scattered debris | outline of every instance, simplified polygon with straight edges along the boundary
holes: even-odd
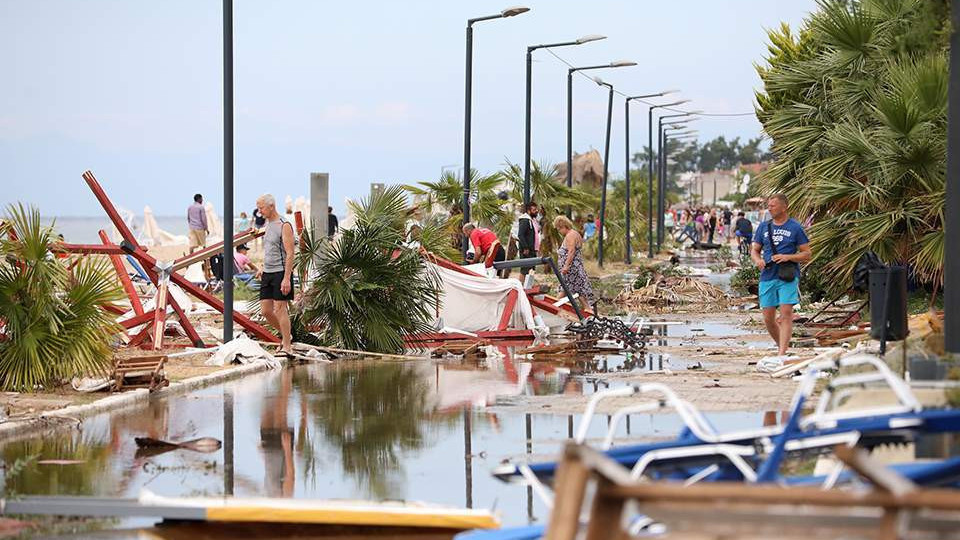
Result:
[[[445,356],[476,357],[482,357],[486,356],[486,352],[482,347],[487,343],[482,340],[452,340],[444,343],[432,351],[432,357],[437,358]]]
[[[686,304],[695,303],[699,305],[725,309],[731,303],[732,299],[726,292],[719,288],[695,277],[686,276],[670,277],[660,276],[649,284],[639,289],[625,290],[616,297],[615,303],[628,309],[637,309],[643,306],[663,307],[676,304]]]

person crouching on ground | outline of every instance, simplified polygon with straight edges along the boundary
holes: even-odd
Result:
[[[478,263],[483,262],[486,268],[491,268],[494,262],[503,262],[506,258],[506,252],[502,246],[496,234],[491,230],[484,228],[479,228],[469,222],[462,227],[462,231],[465,236],[469,238],[469,245],[468,254],[474,254],[472,260],[468,259],[471,263]]]
[[[792,334],[793,322],[793,306],[799,303],[799,264],[810,260],[811,254],[808,238],[801,224],[789,216],[787,196],[775,193],[766,200],[771,219],[760,224],[756,229],[751,247],[751,258],[761,271],[759,286],[759,298],[767,331],[778,347],[778,355],[786,355]],[[781,318],[777,322],[777,309]]]
[[[293,226],[282,218],[277,211],[274,197],[268,193],[259,197],[256,202],[258,210],[265,219],[265,232],[263,236],[264,259],[262,268],[257,275],[261,282],[259,297],[261,301],[261,313],[273,327],[279,330],[281,335],[281,354],[292,354],[292,341],[288,302],[293,299],[292,274],[294,262],[294,237]]]

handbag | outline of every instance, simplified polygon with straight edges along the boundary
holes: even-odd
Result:
[[[799,268],[797,262],[787,261],[789,262],[775,263],[777,267],[776,271],[778,279],[787,282],[793,282],[797,277]],[[772,227],[772,220],[767,222],[768,228],[768,234],[771,245],[772,254],[777,255],[776,246],[773,240]]]

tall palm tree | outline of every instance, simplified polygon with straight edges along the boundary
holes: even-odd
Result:
[[[5,324],[0,342],[0,387],[5,390],[32,391],[40,387],[51,387],[77,376],[103,373],[112,364],[112,339],[120,327],[101,306],[121,299],[123,295],[110,264],[101,257],[84,257],[69,271],[66,265],[52,254],[56,238],[53,228],[42,225],[39,210],[18,204],[8,206],[6,220],[18,239],[0,238],[0,320]]]
[[[427,181],[419,182],[415,185],[407,185],[402,187],[419,199],[418,207],[427,214],[448,212],[452,209],[461,207],[463,199],[463,184],[461,178],[447,170],[438,181],[433,182]],[[472,221],[483,226],[492,226],[504,216],[503,202],[498,196],[498,192],[503,186],[504,179],[499,172],[488,175],[481,175],[475,170],[471,170],[471,203],[470,212]]]
[[[824,261],[826,271],[843,279],[833,279],[836,288],[845,289],[857,259],[869,249],[886,259],[911,265],[918,278],[929,283],[941,284],[944,244],[942,212],[945,194],[947,72],[946,55],[948,18],[938,11],[936,0],[820,0],[818,9],[795,36],[787,26],[768,32],[770,54],[758,69],[765,90],[757,95],[757,116],[773,141],[771,149],[776,156],[775,164],[760,177],[762,190],[786,193],[794,213],[815,219],[810,231],[815,260]]]

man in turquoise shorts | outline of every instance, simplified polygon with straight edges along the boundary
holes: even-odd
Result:
[[[765,326],[778,348],[778,354],[782,356],[786,355],[792,333],[793,306],[799,303],[799,264],[810,260],[811,254],[808,238],[801,224],[789,216],[787,196],[775,193],[766,200],[771,219],[760,224],[755,232],[751,248],[751,258],[761,271],[759,287],[759,300],[763,313]],[[787,281],[780,279],[778,266],[793,262],[796,268],[794,279]],[[777,322],[777,310],[781,316]]]

